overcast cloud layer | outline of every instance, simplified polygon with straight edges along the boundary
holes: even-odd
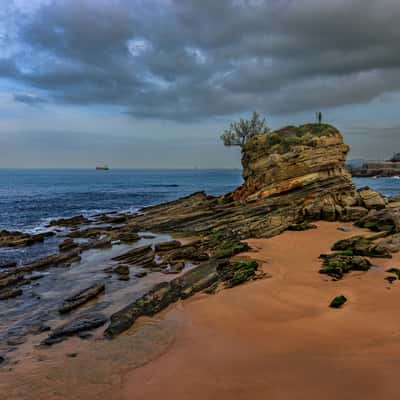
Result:
[[[15,0],[0,0],[0,90],[14,106],[34,107],[36,114],[47,107],[77,107],[93,113],[96,108],[130,116],[133,123],[142,119],[180,122],[188,125],[208,121],[226,121],[230,118],[256,109],[279,121],[292,122],[307,114],[312,116],[317,109],[331,112],[338,124],[359,136],[359,128],[351,125],[360,122],[360,106],[365,107],[366,115],[371,115],[371,102],[387,102],[394,112],[400,85],[400,1],[395,0],[174,0]],[[400,122],[390,115],[391,130]],[[337,118],[339,109],[343,110],[343,120]],[[377,134],[375,128],[364,131]],[[352,106],[356,117],[352,121]]]

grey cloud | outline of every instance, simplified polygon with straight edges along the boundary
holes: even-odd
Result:
[[[46,101],[46,100],[39,96],[31,94],[20,93],[16,93],[13,95],[14,101],[27,104],[30,105],[35,105],[39,104],[47,102]]]
[[[328,2],[317,0],[184,0],[79,0],[51,0],[26,17],[15,13],[15,24],[19,39],[12,59],[0,59],[0,76],[11,78],[33,89],[47,92],[52,101],[79,104],[106,104],[120,106],[133,116],[187,121],[248,111],[255,108],[271,113],[281,114],[368,102],[377,97],[400,89],[400,54],[398,47],[400,36],[400,3],[396,0],[332,0]],[[133,53],[128,45],[136,41],[147,45],[138,46]]]

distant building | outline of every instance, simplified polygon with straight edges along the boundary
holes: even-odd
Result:
[[[396,153],[395,153],[391,159],[388,161],[395,162],[400,162],[400,152]]]

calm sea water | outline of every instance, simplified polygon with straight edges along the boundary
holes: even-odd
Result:
[[[0,169],[0,229],[8,229],[32,231],[43,229],[50,219],[81,214],[88,215],[118,210],[129,210],[133,211],[144,206],[166,202],[197,191],[203,190],[210,194],[218,195],[228,192],[242,183],[241,170],[114,170],[104,171],[71,169],[67,170],[56,169],[34,170]]]
[[[210,194],[217,195],[229,192],[242,183],[241,170],[114,170],[104,171],[71,169],[67,170],[32,170],[0,169],[0,229],[17,230],[32,232],[45,231],[49,220],[81,214],[88,216],[104,212],[119,211],[135,211],[143,207],[176,199],[194,192],[203,190]],[[53,253],[57,248],[60,238],[49,238],[45,243],[21,249],[0,248],[0,261],[8,260],[12,261],[25,262]],[[400,196],[400,179],[364,179],[354,179],[358,187],[367,185],[380,191],[387,196]]]

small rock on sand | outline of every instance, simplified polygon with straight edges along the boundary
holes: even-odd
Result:
[[[339,231],[346,232],[351,232],[352,230],[352,228],[350,227],[345,226],[341,226],[337,228]]]

